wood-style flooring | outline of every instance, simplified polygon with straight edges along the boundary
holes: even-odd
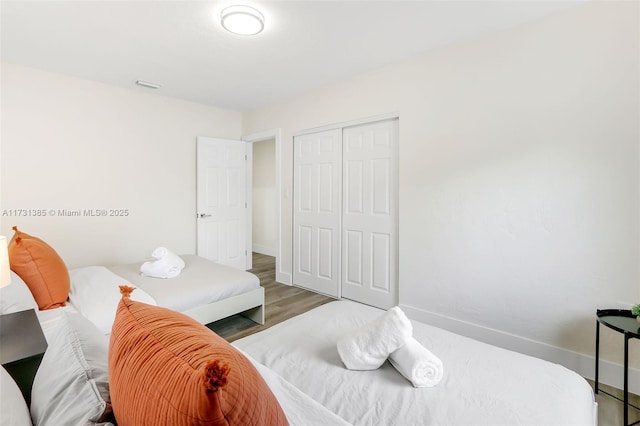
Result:
[[[259,325],[240,315],[235,315],[207,325],[213,331],[230,342],[270,327],[292,317],[303,313],[316,307],[335,300],[335,299],[299,288],[283,284],[277,283],[275,279],[275,257],[253,253],[253,268],[249,271],[258,276],[260,280],[261,286],[265,288],[265,325]]]
[[[275,258],[261,254],[253,253],[253,267],[250,271],[258,276],[262,285],[265,289],[266,309],[266,325],[259,325],[240,315],[235,315],[208,325],[208,327],[227,340],[232,341],[265,329],[316,307],[334,300],[334,299],[299,288],[277,283],[275,279]],[[598,405],[599,426],[620,426],[623,422],[623,411],[622,404],[614,399],[603,394],[598,394],[596,398]],[[622,391],[602,384],[602,389],[622,398]],[[640,420],[640,411],[630,408],[630,423]],[[631,395],[631,403],[640,407],[640,396]],[[592,386],[594,382],[588,381]]]
[[[615,399],[600,392],[596,397],[598,404],[598,426],[622,426],[624,417],[623,404]],[[600,383],[599,388],[621,399],[623,398],[623,391]],[[629,408],[629,425],[640,421],[640,410]],[[630,403],[640,408],[640,396],[632,394],[630,394]],[[594,387],[594,381],[588,380],[592,387]]]

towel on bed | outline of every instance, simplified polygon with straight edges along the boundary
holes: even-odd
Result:
[[[412,383],[414,387],[432,387],[438,384],[441,380],[443,376],[443,365],[441,360],[435,355],[421,344],[412,336],[406,344],[392,353],[389,358],[391,364],[407,379]]]
[[[152,257],[157,260],[145,262],[141,267],[140,271],[143,276],[158,278],[172,278],[178,276],[181,272],[185,265],[184,261],[179,257],[164,247],[158,247],[152,252]]]
[[[397,306],[390,309],[374,321],[343,337],[337,342],[337,348],[342,361],[348,369],[357,370],[371,370],[379,368],[389,356],[393,352],[405,344],[412,334],[412,324],[401,309]]]

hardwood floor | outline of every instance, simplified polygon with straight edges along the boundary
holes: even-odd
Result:
[[[624,416],[622,403],[603,393],[599,393],[596,397],[598,404],[598,426],[618,426],[623,425]],[[600,384],[599,388],[622,399],[623,395],[623,391],[606,385]],[[640,410],[629,408],[629,425],[640,421]],[[632,394],[629,395],[630,403],[640,408],[640,396]],[[594,381],[588,380],[593,389],[594,387]]]
[[[266,324],[261,326],[244,317],[237,315],[206,325],[229,342],[265,329],[292,317],[334,300],[334,299],[299,288],[277,283],[275,279],[275,259],[269,256],[253,253],[253,267],[250,271],[258,276],[262,285],[265,289],[266,309]],[[622,424],[623,414],[622,404],[614,399],[603,394],[599,394],[595,397],[598,402],[599,426],[618,426]],[[630,423],[640,420],[640,410],[630,409]],[[622,391],[601,384],[603,389],[622,398]],[[640,397],[632,394],[631,401],[635,406],[640,406]],[[592,386],[594,382],[588,381]]]
[[[250,271],[259,277],[261,286],[265,288],[265,325],[259,325],[239,314],[207,325],[213,331],[230,342],[270,327],[294,316],[298,315],[335,299],[299,288],[275,282],[275,257],[253,253],[253,267]]]

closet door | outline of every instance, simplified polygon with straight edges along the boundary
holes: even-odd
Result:
[[[294,284],[308,289],[335,297],[340,297],[340,247],[342,148],[342,129],[338,129],[312,134],[294,137],[294,185],[293,280]]]
[[[397,262],[397,173],[398,120],[394,119],[343,129],[343,205],[342,228],[342,297],[385,309],[395,306],[398,302]]]

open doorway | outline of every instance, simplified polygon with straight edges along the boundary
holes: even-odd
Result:
[[[277,253],[277,202],[276,198],[275,139],[269,139],[253,143],[252,180],[252,242],[251,251],[275,257]]]
[[[282,258],[281,235],[281,164],[280,160],[281,132],[280,128],[243,136],[242,140],[248,143],[248,165],[247,188],[248,216],[247,249],[274,256],[276,260],[276,281],[291,285],[291,278],[290,274],[283,273],[281,264]],[[247,269],[251,268],[251,256],[247,256]],[[254,185],[254,172],[258,175],[255,180],[264,179]],[[254,226],[256,234],[254,238]]]

